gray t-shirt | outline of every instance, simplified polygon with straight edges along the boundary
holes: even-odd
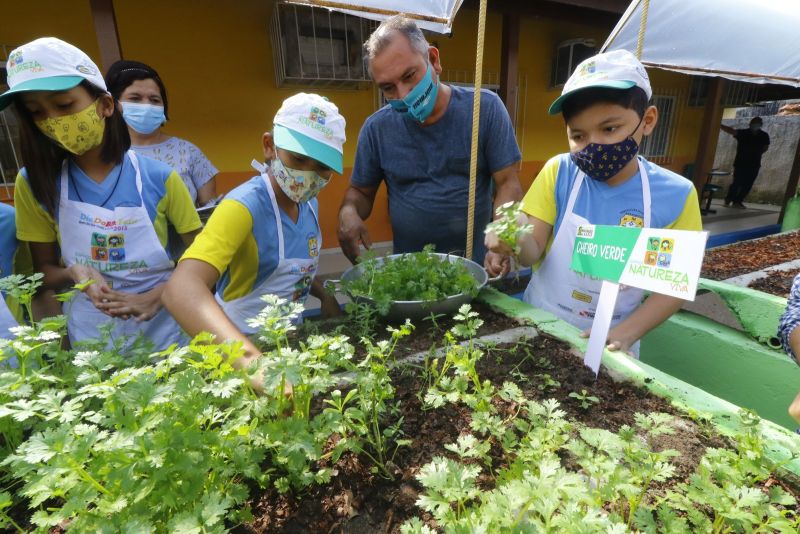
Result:
[[[137,153],[165,163],[177,171],[186,185],[194,202],[197,202],[197,191],[219,172],[197,146],[186,140],[176,137],[172,137],[161,143],[150,145],[134,146],[130,147]]]
[[[388,189],[389,205],[395,253],[418,251],[426,244],[433,243],[439,252],[465,251],[466,242],[473,89],[453,86],[451,97],[445,114],[434,124],[425,126],[385,106],[369,117],[360,131],[351,183],[357,186],[375,187],[385,180]],[[473,251],[473,259],[482,264],[485,253],[483,230],[492,217],[492,174],[519,161],[521,156],[507,111],[498,96],[487,90],[481,91],[479,147]]]

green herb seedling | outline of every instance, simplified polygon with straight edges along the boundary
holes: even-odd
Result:
[[[534,227],[530,224],[520,224],[519,220],[523,214],[520,202],[508,202],[496,208],[496,216],[495,220],[487,225],[485,231],[486,234],[493,232],[497,235],[499,240],[509,246],[516,257],[522,252],[519,243],[519,239],[523,236],[532,232]]]
[[[581,409],[586,410],[593,404],[596,404],[600,402],[596,396],[590,396],[586,390],[582,389],[580,393],[572,392],[569,395],[569,397],[573,398],[580,402]]]

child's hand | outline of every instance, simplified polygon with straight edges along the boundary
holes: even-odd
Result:
[[[789,407],[788,410],[789,415],[796,421],[800,424],[800,394],[799,392]]]
[[[510,246],[499,238],[495,232],[491,231],[485,234],[484,244],[488,251],[504,256],[510,256],[513,252]]]
[[[635,354],[628,349],[636,342],[636,339],[630,339],[625,336],[614,328],[609,330],[606,343],[606,349],[612,351],[624,352],[627,355],[631,357],[635,357]],[[588,338],[591,333],[591,329],[586,329],[581,334],[581,338]]]

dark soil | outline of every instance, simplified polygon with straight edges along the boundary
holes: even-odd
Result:
[[[713,249],[706,251],[701,273],[702,277],[714,280],[723,280],[790,261],[800,258],[800,230],[758,240],[746,241],[729,246]]]
[[[781,270],[771,271],[766,277],[755,280],[750,283],[748,287],[774,295],[783,297],[787,297],[790,293],[794,278],[800,273],[800,269],[794,269],[790,270]]]
[[[455,442],[460,434],[469,432],[470,412],[464,407],[448,405],[438,410],[424,410],[417,396],[425,387],[415,368],[396,368],[395,385],[404,420],[403,430],[406,437],[413,439],[411,446],[400,449],[395,459],[395,480],[386,480],[370,472],[370,465],[357,455],[345,454],[335,466],[335,475],[328,485],[311,488],[306,495],[289,496],[270,491],[250,501],[255,520],[240,528],[239,532],[260,533],[398,533],[401,523],[413,516],[431,519],[414,504],[421,489],[415,478],[421,467],[437,455],[449,454],[442,445]],[[564,343],[545,335],[517,345],[492,347],[487,352],[477,366],[481,377],[499,385],[508,380],[516,382],[528,397],[536,399],[557,398],[569,417],[590,425],[616,431],[623,425],[633,425],[635,413],[664,412],[679,415],[668,402],[630,384],[616,383],[602,370],[598,381]],[[678,471],[676,483],[693,472],[707,447],[725,446],[725,441],[689,420],[676,421],[676,434],[663,437],[656,447],[678,450],[682,455],[673,459]],[[410,352],[427,349],[441,338],[430,326],[416,331]],[[509,319],[479,306],[487,332],[502,330],[514,325]],[[585,410],[569,394],[584,389],[601,401]],[[545,374],[560,384],[540,390]],[[502,467],[499,447],[494,448],[496,467]],[[500,413],[513,407],[498,405]],[[491,488],[488,477],[483,483]]]

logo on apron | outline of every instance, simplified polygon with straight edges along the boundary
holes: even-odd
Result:
[[[312,280],[312,275],[306,275],[301,278],[295,283],[294,287],[294,291],[292,295],[292,301],[298,301],[304,299],[307,295],[309,293]]]
[[[319,252],[318,247],[318,241],[316,233],[310,233],[307,237],[308,251],[309,257],[313,258],[318,256]]]
[[[126,256],[124,245],[124,234],[118,233],[111,235],[95,232],[91,236],[91,245],[90,243],[91,258],[96,261],[124,262]]]

